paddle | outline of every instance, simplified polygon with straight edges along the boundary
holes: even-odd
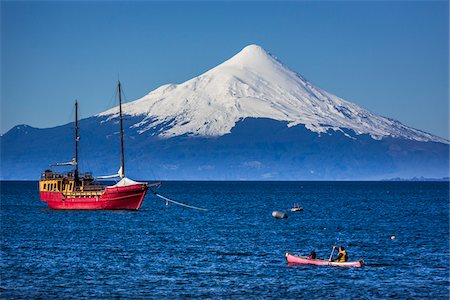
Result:
[[[337,241],[338,243],[340,233],[339,232],[336,236],[336,240],[334,245],[333,246],[332,251],[331,253],[328,261],[330,261],[331,262],[333,254],[334,254],[334,250],[336,249]]]
[[[328,261],[331,262],[332,261],[332,257],[334,253],[334,251],[336,247],[336,245],[333,245],[332,252],[331,253]]]

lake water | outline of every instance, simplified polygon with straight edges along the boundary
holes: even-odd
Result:
[[[36,182],[1,182],[1,298],[134,298],[203,298],[258,299],[272,297],[283,299],[316,298],[392,298],[397,299],[416,298],[449,299],[449,184],[441,182],[165,182],[158,192],[173,199],[209,209],[205,212],[170,205],[167,209],[165,203],[151,194],[147,195],[140,211],[56,211],[46,208],[46,204],[39,200]],[[348,251],[350,260],[364,259],[367,265],[363,268],[342,268],[307,266],[287,266],[284,256],[285,250],[303,255],[315,250],[319,257],[328,257],[337,236]],[[273,219],[271,214],[273,210],[286,211],[295,203],[300,203],[305,212],[290,213],[288,219]]]

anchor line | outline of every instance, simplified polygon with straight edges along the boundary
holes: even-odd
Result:
[[[193,206],[182,203],[168,198],[158,193],[152,189],[149,190],[156,196],[166,201],[166,202],[170,202],[175,204],[178,205],[188,208],[204,211],[207,211],[207,209]]]

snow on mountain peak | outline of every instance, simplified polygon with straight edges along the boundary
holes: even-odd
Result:
[[[242,67],[265,68],[269,67],[269,68],[278,63],[274,57],[266,51],[260,46],[252,44],[247,46],[234,56],[221,65],[224,66],[230,66],[232,65]]]
[[[169,84],[161,86],[138,100],[123,105],[123,114],[144,117],[142,121],[133,126],[141,133],[159,127],[159,136],[168,138],[181,135],[204,136],[221,136],[230,132],[239,120],[247,118],[266,118],[288,122],[288,126],[303,124],[310,130],[319,133],[323,133],[330,129],[343,132],[342,129],[350,129],[359,134],[368,134],[377,139],[390,136],[422,141],[434,141],[448,143],[446,140],[406,126],[397,121],[379,116],[327,92],[313,85],[300,75],[288,68],[258,45],[248,45],[230,59],[199,76],[180,84]],[[102,112],[98,116],[109,116],[110,119],[118,117],[118,107]]]

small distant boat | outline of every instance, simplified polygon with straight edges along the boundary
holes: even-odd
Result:
[[[301,208],[298,203],[293,204],[295,205],[289,210],[292,212],[297,212],[302,211],[304,210],[302,206]]]
[[[347,267],[363,267],[364,265],[364,260],[355,261],[353,262],[336,262],[320,259],[307,259],[309,258],[303,256],[299,256],[286,252],[285,256],[288,263],[291,264],[306,264],[311,265],[326,266]]]

